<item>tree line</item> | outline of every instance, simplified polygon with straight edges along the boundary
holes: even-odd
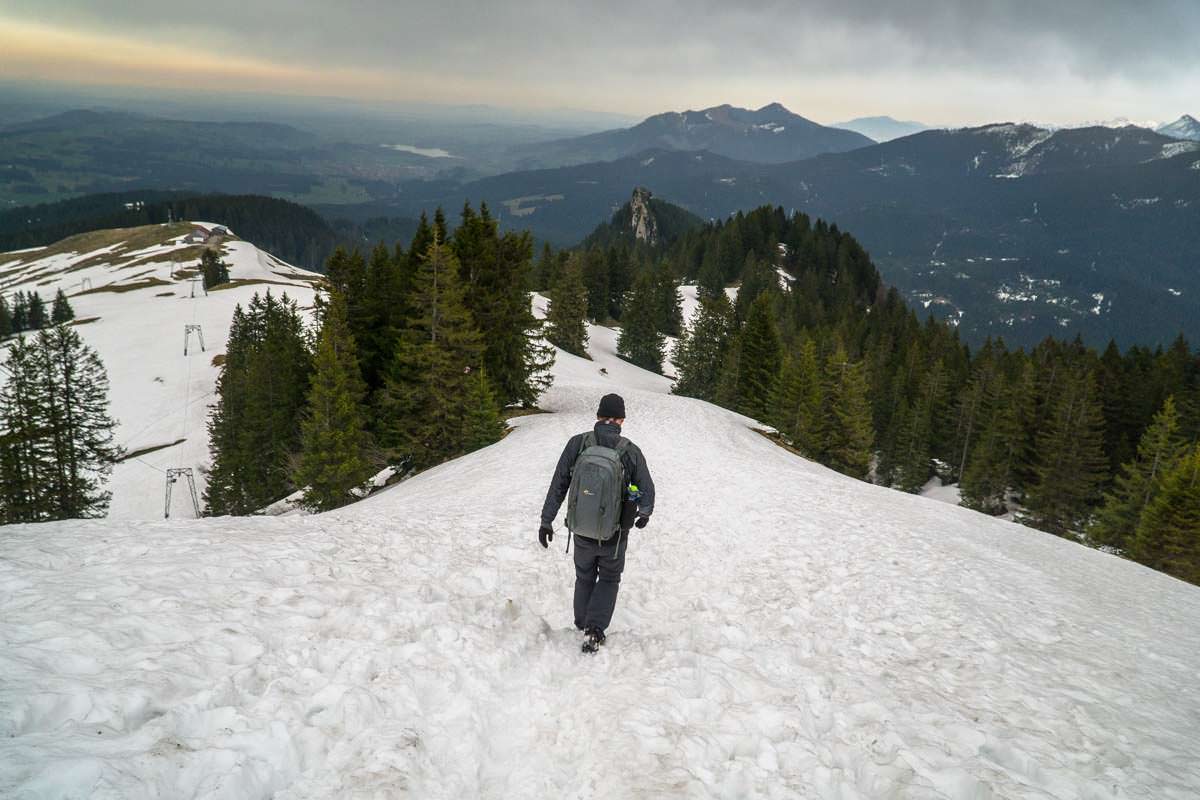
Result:
[[[529,292],[533,248],[529,233],[501,233],[485,204],[477,211],[467,204],[452,234],[440,209],[431,222],[423,215],[408,247],[377,245],[369,254],[339,248],[327,262],[328,287],[316,306],[317,330],[307,332],[296,302],[267,293],[236,309],[209,425],[212,465],[204,500],[209,514],[250,514],[299,488],[305,505],[322,511],[354,500],[353,491],[385,463],[404,471],[421,470],[496,441],[505,433],[501,412],[506,406],[533,406],[548,384],[552,350],[542,343],[541,323],[532,315]]]
[[[11,304],[5,296],[0,295],[0,337],[40,330],[49,326],[61,325],[74,319],[74,311],[63,290],[59,288],[48,311],[45,302],[36,291],[27,292],[19,291],[13,294]]]
[[[1200,360],[1181,337],[1168,349],[1109,345],[1102,354],[1076,341],[1046,340],[1028,351],[992,339],[972,353],[950,324],[917,317],[896,290],[885,286],[867,253],[852,236],[820,220],[765,207],[684,232],[658,249],[610,236],[574,252],[542,254],[534,278],[550,288],[549,339],[570,352],[585,354],[581,313],[592,320],[620,322],[620,354],[645,368],[662,372],[668,337],[678,337],[672,352],[676,393],[717,403],[772,425],[786,443],[806,456],[854,477],[917,493],[932,479],[959,484],[963,505],[1110,549],[1192,582],[1200,582],[1200,491],[1196,483],[1200,435]],[[697,283],[700,306],[688,329],[680,331],[676,286]],[[737,286],[735,301],[725,290]]]
[[[60,324],[28,336],[19,336],[9,345],[4,363],[5,381],[0,390],[0,519],[5,524],[104,516],[111,496],[104,483],[121,451],[113,443],[114,422],[108,415],[108,379],[101,361],[70,326]]]

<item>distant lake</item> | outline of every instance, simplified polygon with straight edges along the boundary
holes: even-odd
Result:
[[[422,148],[405,144],[383,144],[382,147],[404,152],[407,152],[430,158],[460,158],[443,149],[437,148]]]

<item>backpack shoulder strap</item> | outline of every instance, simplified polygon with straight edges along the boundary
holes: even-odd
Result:
[[[619,454],[623,455],[628,451],[630,443],[629,440],[624,437],[619,437],[618,442],[615,448]]]

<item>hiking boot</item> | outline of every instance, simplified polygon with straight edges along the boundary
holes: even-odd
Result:
[[[595,653],[605,641],[606,637],[604,633],[601,629],[595,627],[585,628],[585,640],[582,646],[582,652],[587,653]]]

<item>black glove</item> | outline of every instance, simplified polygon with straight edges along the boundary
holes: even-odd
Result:
[[[544,524],[540,526],[538,533],[538,539],[543,548],[549,548],[549,542],[553,541],[554,535],[553,529],[548,525]]]
[[[634,524],[639,529],[645,528],[649,521],[649,516],[638,516]]]

